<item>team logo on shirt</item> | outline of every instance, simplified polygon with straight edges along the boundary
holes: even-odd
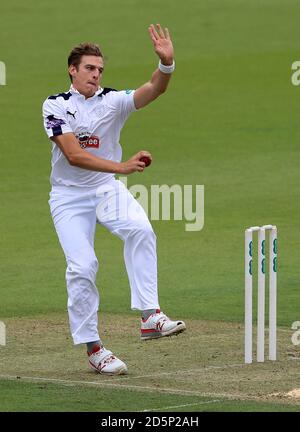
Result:
[[[100,144],[100,140],[98,136],[92,135],[88,132],[83,132],[75,136],[79,141],[81,149],[82,148],[99,148]]]
[[[47,116],[46,128],[49,129],[54,128],[60,126],[64,124],[66,124],[64,120],[56,118],[55,117],[54,115],[51,115]]]

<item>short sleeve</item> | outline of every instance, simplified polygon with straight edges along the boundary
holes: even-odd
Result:
[[[50,138],[54,136],[58,136],[66,133],[73,132],[71,128],[68,120],[67,115],[57,99],[53,100],[47,99],[44,103],[42,108],[43,114],[44,127],[47,135]]]
[[[111,102],[124,120],[125,119],[132,113],[132,112],[137,110],[134,103],[134,94],[135,90],[124,90],[120,91],[110,92],[111,98],[110,104]]]

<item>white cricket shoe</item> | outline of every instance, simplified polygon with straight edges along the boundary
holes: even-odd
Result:
[[[155,313],[150,315],[147,320],[141,319],[141,339],[145,340],[162,337],[176,335],[186,330],[186,324],[182,321],[172,321],[162,312],[158,309]]]
[[[112,375],[119,375],[127,373],[127,368],[126,364],[116,357],[111,351],[107,350],[102,346],[100,347],[95,347],[92,353],[88,353],[89,359],[89,364],[92,369],[101,374]]]

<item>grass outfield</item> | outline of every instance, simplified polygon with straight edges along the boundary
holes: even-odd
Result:
[[[244,315],[243,232],[248,225],[277,224],[279,236],[278,324],[288,329],[294,321],[300,320],[298,263],[300,236],[298,217],[300,212],[299,187],[299,88],[291,86],[291,64],[300,58],[298,35],[299,2],[292,0],[226,0],[190,0],[182,9],[182,2],[172,0],[147,2],[111,0],[91,0],[85,9],[80,1],[11,1],[1,5],[0,30],[0,58],[7,66],[7,85],[0,87],[1,198],[0,255],[1,283],[0,320],[7,322],[18,317],[44,316],[46,321],[57,314],[66,314],[65,262],[52,225],[47,202],[49,193],[50,147],[42,127],[41,106],[46,96],[68,89],[69,84],[65,66],[67,54],[75,43],[87,40],[99,42],[106,57],[106,69],[102,85],[119,89],[134,88],[149,79],[157,63],[146,28],[153,21],[169,27],[174,40],[177,67],[168,92],[152,105],[131,116],[121,137],[125,159],[141,149],[147,149],[153,153],[154,162],[142,175],[134,174],[128,178],[128,184],[205,184],[205,225],[201,232],[186,232],[182,221],[153,221],[158,240],[159,284],[161,306],[172,317],[179,316],[185,319],[217,321],[240,324]],[[101,265],[97,281],[102,296],[101,311],[131,318],[129,290],[120,241],[99,227],[96,237],[96,251]],[[2,409],[14,410],[22,406],[16,399]],[[201,352],[211,352],[209,337],[201,347]],[[22,383],[30,387],[29,394],[36,395],[36,384]],[[75,359],[79,354],[67,340],[68,348]],[[286,344],[294,351],[287,331]],[[13,387],[18,384],[5,381],[1,385]],[[193,334],[188,331],[184,337],[191,341]],[[7,348],[0,347],[1,356],[5,355]],[[173,404],[172,397],[163,403]],[[248,382],[245,374],[241,382]]]
[[[81,385],[77,385],[65,383],[65,385],[48,383],[32,383],[16,382],[9,380],[1,380],[0,385],[1,393],[7,395],[1,404],[1,412],[84,412],[167,412],[219,412],[296,412],[300,410],[298,406],[270,403],[231,401],[219,399],[200,398],[191,396],[163,395],[158,398],[156,394],[138,392],[138,398],[136,393],[130,390],[118,390],[113,392],[109,389],[102,389],[88,388],[88,390]]]

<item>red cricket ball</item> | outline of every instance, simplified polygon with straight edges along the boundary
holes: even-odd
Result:
[[[151,164],[151,160],[150,157],[146,156],[142,156],[140,159],[140,161],[144,162],[145,163],[145,167],[149,166]]]

